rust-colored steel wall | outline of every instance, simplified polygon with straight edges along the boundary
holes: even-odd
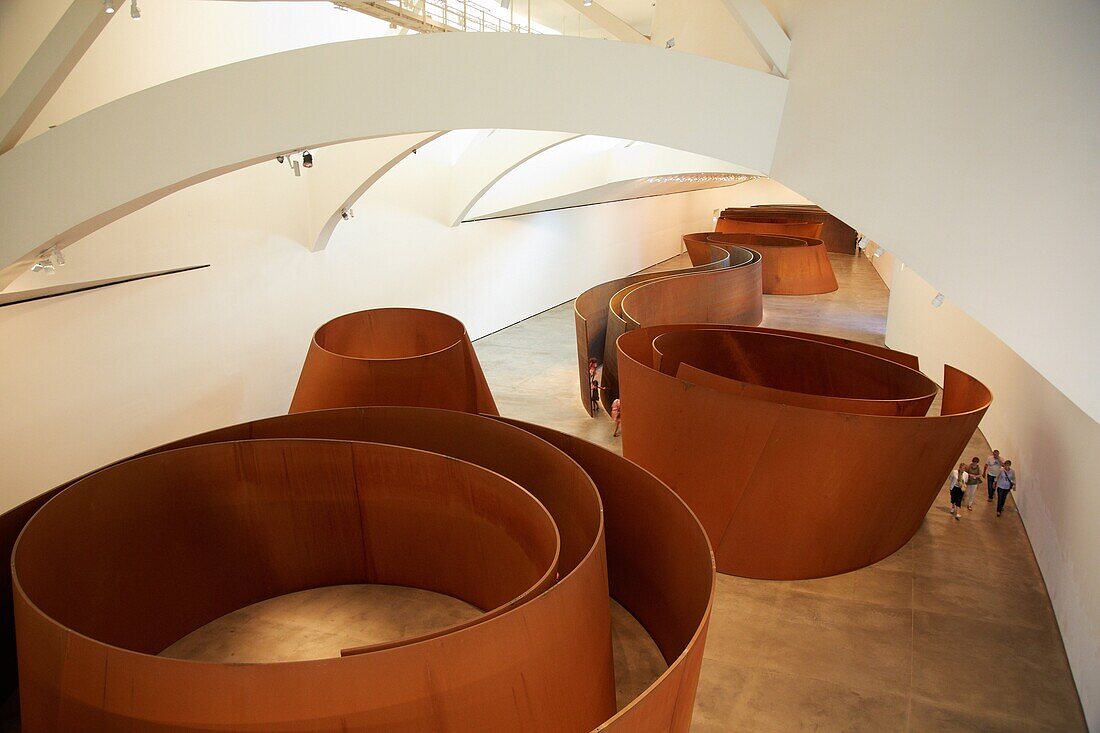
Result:
[[[833,292],[839,287],[824,244],[821,240],[813,240],[802,246],[791,246],[785,241],[775,243],[769,242],[763,237],[758,237],[753,246],[761,253],[763,260],[763,280],[765,293],[779,295],[807,295]],[[791,240],[795,242],[804,240]]]
[[[700,252],[700,242],[724,247],[747,247],[760,253],[762,258],[762,283],[764,294],[787,295],[806,295],[833,292],[839,288],[825,247],[821,240],[807,237],[792,237],[746,233],[703,233],[685,234],[683,239],[690,255]]]
[[[537,425],[508,420],[553,444],[580,464],[598,485],[605,510],[608,571],[611,595],[643,625],[658,647],[670,667],[642,693],[599,729],[616,733],[686,733],[690,727],[713,599],[715,583],[714,559],[706,536],[690,508],[661,482],[638,466],[586,441]]]
[[[916,532],[952,466],[976,428],[993,398],[985,386],[955,369],[946,369],[943,407],[939,416],[916,416],[929,402],[927,379],[893,367],[872,354],[882,348],[840,349],[839,340],[792,332],[782,335],[765,329],[699,324],[649,327],[628,332],[618,340],[622,397],[632,406],[623,419],[623,454],[668,483],[693,509],[710,535],[720,572],[757,578],[796,579],[826,576],[857,569],[884,558],[904,545]],[[877,470],[882,466],[904,466],[905,481]],[[861,445],[859,460],[852,460],[851,445]],[[903,363],[912,359],[901,354],[889,362]],[[897,390],[893,401],[881,397]]]
[[[321,326],[311,341],[290,409],[294,412],[340,407],[385,405],[435,407],[476,413],[497,414],[496,406],[464,326],[451,316],[431,311],[403,308],[384,308],[364,311],[341,316]]]
[[[24,528],[13,561],[24,731],[404,731],[408,730],[555,731],[621,730],[687,733],[714,588],[713,557],[701,527],[687,506],[651,475],[603,449],[546,428],[445,410],[375,407],[299,413],[217,430],[157,448],[66,485]],[[197,663],[150,655],[180,635],[242,604],[306,587],[347,582],[398,582],[456,595],[487,610],[476,620],[402,643],[347,650],[341,658],[273,664]],[[615,713],[608,605],[610,591],[647,628],[671,666],[625,710]]]
[[[770,217],[731,215],[724,214],[717,220],[715,233],[747,233],[766,234],[793,237],[803,237],[818,238],[822,227],[820,222],[806,221],[795,216],[780,215],[774,215]]]
[[[763,318],[760,254],[745,248],[693,242],[691,253],[693,265],[692,269],[650,273],[603,283],[581,294],[574,303],[578,345],[578,361],[582,404],[590,415],[588,361],[592,357],[601,363],[601,398],[606,409],[619,394],[618,384],[616,339],[631,328],[659,323],[704,322],[757,325]]]
[[[588,413],[592,414],[589,398],[589,381],[588,362],[593,358],[599,362],[605,359],[606,343],[614,344],[614,337],[609,336],[608,331],[610,312],[609,306],[611,298],[618,292],[631,285],[675,274],[707,271],[730,267],[730,255],[728,251],[716,246],[704,245],[693,259],[693,268],[653,273],[642,273],[602,283],[580,294],[575,301],[574,308],[580,388],[582,403]]]
[[[722,215],[741,217],[762,217],[797,218],[803,220],[822,223],[822,228],[818,237],[824,241],[828,251],[852,255],[856,253],[856,230],[841,220],[816,205],[781,204],[761,204],[748,208],[730,208],[723,211]]]
[[[938,393],[935,383],[915,369],[887,360],[825,342],[772,332],[756,331],[696,330],[664,333],[653,340],[654,367],[665,373],[721,391],[749,396],[759,400],[841,412],[918,417],[926,414]],[[691,378],[683,377],[686,370],[692,374]]]
[[[630,329],[649,324],[682,323],[722,323],[759,324],[763,317],[763,302],[760,292],[761,268],[756,266],[744,266],[712,272],[700,277],[675,277],[656,279],[632,288],[621,299],[621,313]]]

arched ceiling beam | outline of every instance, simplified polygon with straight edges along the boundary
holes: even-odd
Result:
[[[786,79],[689,54],[674,54],[648,46],[589,39],[520,34],[456,33],[382,38],[321,45],[247,60],[184,77],[132,94],[77,117],[0,155],[0,287],[4,286],[52,245],[63,247],[175,191],[290,151],[374,137],[447,129],[550,129],[640,140],[731,161],[768,174],[770,170],[788,85]],[[332,69],[387,69],[385,74],[335,74]],[[653,114],[654,100],[681,114]],[[700,99],[708,99],[706,115],[695,114]],[[287,88],[293,81],[294,96],[288,106]]]
[[[499,131],[499,134],[484,139],[466,151],[456,164],[452,188],[455,212],[448,222],[451,226],[457,226],[463,222],[477,203],[503,178],[520,166],[544,152],[581,136],[569,133]]]
[[[619,40],[633,43],[650,44],[650,38],[646,36],[596,2],[585,4],[584,0],[564,0],[565,3],[574,9]]]
[[[417,140],[417,141],[400,151],[380,167],[349,195],[343,201],[311,238],[312,245],[311,251],[320,251],[325,249],[336,227],[343,219],[344,212],[349,209],[379,180],[388,172],[410,155],[414,154],[418,149],[446,134],[446,131],[432,133]]]
[[[0,99],[0,155],[13,148],[37,117],[50,99],[114,14],[107,14],[102,0],[74,0]]]
[[[788,69],[791,41],[781,26],[761,0],[722,0],[738,22],[761,56],[777,74],[786,77]]]

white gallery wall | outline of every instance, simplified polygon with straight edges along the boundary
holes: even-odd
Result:
[[[982,379],[996,397],[981,426],[984,435],[1017,469],[1019,490],[1014,495],[1045,580],[1090,726],[1096,729],[1100,712],[1100,579],[1100,543],[1097,538],[1100,498],[1093,456],[1100,454],[1100,426],[1002,341],[948,299],[937,309],[931,302],[938,292],[911,268],[894,265],[887,328],[887,345],[919,356],[924,373],[941,376],[945,361]]]
[[[929,374],[939,374],[936,361],[950,352],[940,328],[904,312],[910,295],[927,307],[937,291],[978,323],[995,359],[969,353],[959,366],[991,385],[996,399],[987,424],[990,438],[1017,454],[1029,496],[1021,496],[1022,515],[1051,595],[1089,724],[1100,730],[1100,585],[1096,547],[1100,530],[1096,478],[1085,467],[1100,448],[1096,421],[1100,416],[1100,341],[1095,336],[1095,319],[1100,310],[1100,253],[1090,215],[1100,198],[1100,42],[1100,4],[1092,0],[1060,0],[1006,4],[998,0],[835,0],[792,3],[784,17],[792,42],[789,91],[772,175],[851,223],[906,263],[891,304],[890,346],[919,352]],[[929,282],[916,297],[913,272]],[[974,330],[960,325],[945,332]]]
[[[792,42],[788,96],[771,175],[828,209],[891,250],[1015,350],[1094,419],[1100,419],[1100,340],[1069,337],[1089,332],[1100,309],[1100,257],[1090,216],[1100,198],[1100,42],[1100,4],[1092,0],[1049,0],[1006,4],[1001,0],[832,0],[797,3],[787,24]]]
[[[313,330],[336,314],[378,306],[413,306],[445,311],[463,320],[475,338],[566,301],[593,284],[640,270],[680,251],[682,233],[710,228],[713,208],[773,200],[779,187],[767,182],[450,227],[440,217],[441,204],[448,200],[449,172],[454,153],[444,136],[394,168],[355,205],[355,219],[339,224],[326,251],[308,252],[306,177],[337,162],[319,151],[314,169],[297,178],[274,160],[191,187],[118,221],[66,250],[68,263],[56,277],[28,272],[13,285],[16,289],[207,262],[208,269],[0,309],[0,343],[20,358],[0,360],[0,400],[6,416],[0,423],[0,511],[84,471],[167,440],[215,427],[286,411]]]

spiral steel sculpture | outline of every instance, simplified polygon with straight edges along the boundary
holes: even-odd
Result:
[[[695,510],[711,538],[720,572],[764,579],[804,579],[838,574],[872,564],[901,548],[919,528],[952,465],[965,447],[993,398],[979,381],[948,365],[945,369],[942,406],[938,415],[926,414],[936,395],[936,385],[916,371],[916,358],[887,349],[817,335],[742,327],[697,324],[657,326],[630,331],[618,339],[621,392],[627,408],[622,430],[624,455],[666,482]],[[882,478],[876,467],[897,467]]]
[[[1,517],[2,542],[15,545],[10,568],[14,601],[0,620],[6,631],[15,626],[23,731],[371,731],[688,731],[714,592],[714,560],[705,533],[690,509],[654,476],[608,451],[551,429],[498,417],[415,407],[346,407],[302,412],[232,426],[164,445],[63,485]],[[181,637],[234,610],[265,599],[317,587],[360,583],[404,585],[454,596],[483,610],[478,618],[414,638],[343,650],[339,657],[306,661],[238,664],[190,661],[157,655]],[[609,595],[640,621],[668,663],[667,670],[633,701],[616,711]],[[451,386],[460,390],[470,383],[461,369]]]

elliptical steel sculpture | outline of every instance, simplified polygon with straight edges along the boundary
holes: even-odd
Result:
[[[684,244],[694,264],[700,264],[695,260],[706,257],[707,244],[725,248],[734,247],[747,247],[761,254],[761,269],[763,293],[777,295],[808,295],[832,292],[838,289],[838,284],[824,244],[820,239],[748,233],[721,233],[704,232],[683,235]]]
[[[581,400],[589,414],[593,414],[589,398],[589,361],[593,359],[602,364],[601,397],[606,410],[618,395],[616,339],[628,330],[659,323],[721,323],[758,325],[763,317],[761,256],[756,251],[736,246],[721,247],[710,243],[702,245],[692,257],[693,268],[638,274],[600,284],[582,293],[574,304]]]
[[[822,227],[822,223],[806,221],[793,214],[745,215],[723,213],[716,223],[715,233],[744,233],[765,234],[792,237],[801,237],[818,238]]]
[[[313,335],[289,411],[296,412],[345,406],[367,406],[380,405],[432,407],[498,415],[496,406],[465,328],[456,318],[438,312],[407,308],[382,308],[347,314],[325,323]]]
[[[857,252],[856,244],[857,234],[854,228],[818,206],[806,204],[761,204],[746,208],[729,208],[721,212],[720,218],[736,218],[741,220],[779,218],[817,223],[822,224],[819,234],[810,236],[823,240],[829,252],[853,255]]]
[[[654,476],[606,450],[542,426],[455,410],[374,406],[305,411],[224,428],[161,446],[68,483],[3,516],[0,529],[18,532],[11,567],[23,731],[139,731],[406,731],[410,730],[686,732],[689,728],[714,590],[714,560],[705,533],[689,508]],[[345,583],[393,583],[446,593],[484,609],[478,618],[421,637],[342,651],[341,657],[298,662],[227,664],[155,656],[178,638],[236,608],[297,590]],[[616,711],[608,593],[643,624],[669,666],[638,698]],[[0,623],[10,629],[11,609],[5,608]]]
[[[709,324],[655,326],[631,331],[618,338],[620,390],[629,408],[622,427],[624,456],[666,481],[696,512],[712,540],[719,572],[763,579],[806,579],[837,574],[869,565],[899,550],[915,534],[949,472],[993,400],[987,387],[959,370],[946,366],[940,415],[926,415],[936,395],[936,385],[917,371],[915,357],[886,349],[812,334]],[[904,479],[877,476],[871,467],[904,466]]]

